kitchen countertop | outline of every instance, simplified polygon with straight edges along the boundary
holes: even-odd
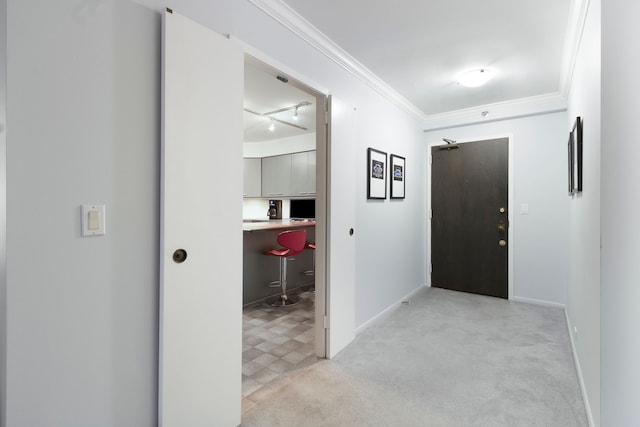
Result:
[[[277,220],[243,220],[243,231],[249,232],[256,231],[266,230],[289,229],[304,227],[315,226],[316,224],[315,220],[302,220],[281,219]]]

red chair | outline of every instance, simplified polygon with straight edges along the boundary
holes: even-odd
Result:
[[[301,229],[297,230],[290,230],[282,232],[278,235],[277,243],[283,247],[267,250],[264,254],[268,256],[275,256],[280,258],[280,295],[267,299],[266,303],[274,307],[284,307],[294,305],[299,301],[297,297],[287,295],[287,258],[297,255],[304,250],[306,241],[306,230]]]

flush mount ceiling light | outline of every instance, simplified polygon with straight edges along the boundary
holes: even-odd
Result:
[[[483,85],[489,81],[492,78],[493,74],[489,69],[485,68],[481,68],[466,72],[459,76],[457,80],[459,84],[468,87],[478,87]]]

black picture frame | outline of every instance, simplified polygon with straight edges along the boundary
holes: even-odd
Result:
[[[574,160],[575,142],[574,135],[573,131],[570,131],[567,145],[568,167],[567,166],[568,174],[568,194],[573,196],[574,192]]]
[[[569,134],[568,149],[568,186],[569,194],[572,195],[579,193],[583,191],[583,120],[579,115],[575,121],[572,129]]]
[[[367,148],[367,199],[386,199],[387,177],[387,153],[373,148]]]
[[[406,167],[406,158],[395,154],[390,154],[390,199],[405,199]]]

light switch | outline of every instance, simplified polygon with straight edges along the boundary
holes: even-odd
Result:
[[[100,218],[99,213],[98,211],[90,210],[88,213],[88,229],[91,230],[99,230],[99,222]]]
[[[105,234],[105,205],[82,205],[81,208],[82,236],[96,236]]]

